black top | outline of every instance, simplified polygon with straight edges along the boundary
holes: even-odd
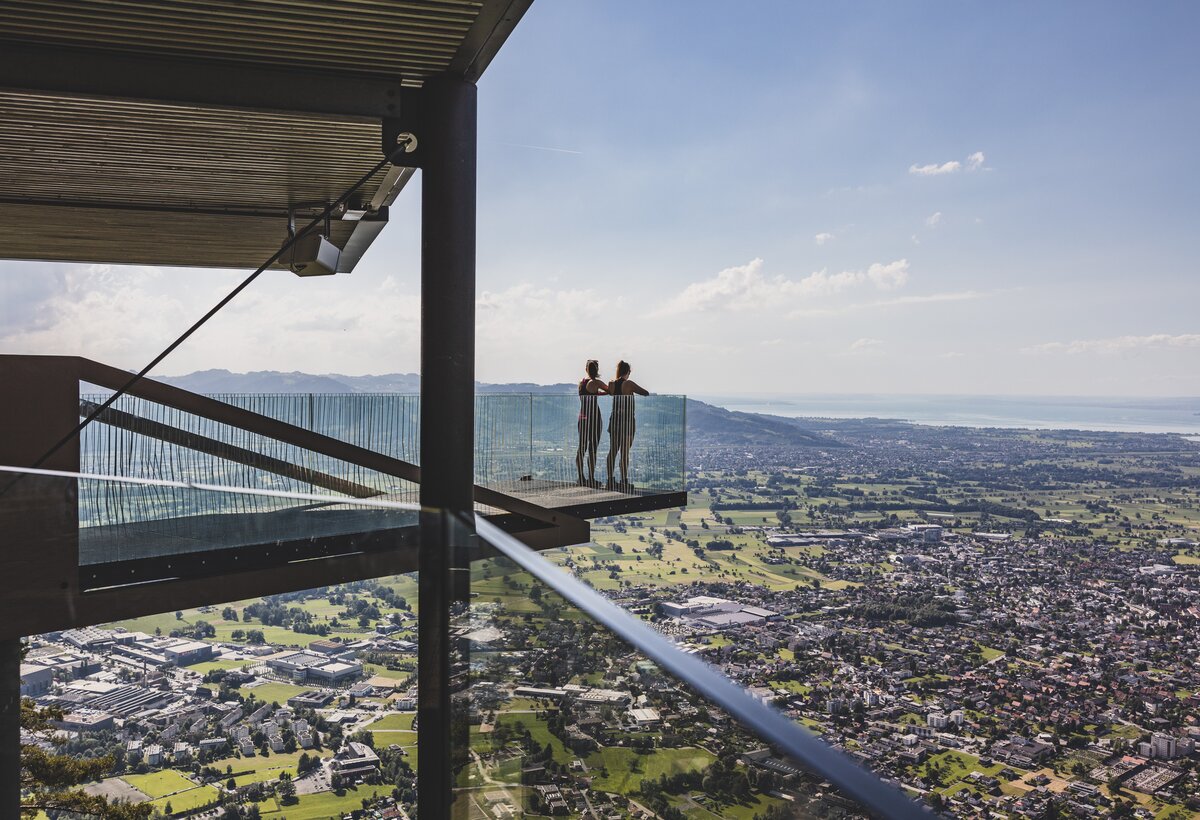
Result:
[[[622,425],[629,429],[634,419],[634,394],[625,394],[624,387],[627,377],[620,377],[613,381],[610,392],[613,397],[613,407],[610,419],[610,430],[616,425],[619,429]]]
[[[601,419],[597,395],[587,391],[587,386],[592,379],[580,380],[578,387],[578,394],[580,398],[580,404],[579,421],[600,426]]]

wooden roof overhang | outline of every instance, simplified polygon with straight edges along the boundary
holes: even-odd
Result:
[[[198,0],[17,0],[0,7],[0,258],[255,269],[283,244],[290,209],[316,211],[333,201],[381,159],[382,119],[399,116],[400,93],[438,75],[477,80],[532,0]],[[386,223],[388,210],[413,170],[387,166],[360,188],[343,217],[331,222],[330,239],[342,249],[339,271],[351,271]]]

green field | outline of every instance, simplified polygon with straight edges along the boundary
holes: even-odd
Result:
[[[252,687],[242,687],[238,690],[243,696],[248,697],[252,694],[259,700],[265,703],[277,703],[283,706],[289,698],[306,691],[311,688],[276,682],[270,682]]]
[[[189,670],[204,675],[213,670],[225,670],[240,669],[244,666],[251,665],[255,661],[247,660],[213,660],[192,665],[186,668]]]
[[[409,732],[413,732],[413,723],[416,716],[415,712],[408,713],[390,713],[366,727],[370,731],[388,731],[393,732],[398,731]]]
[[[151,805],[165,813],[167,804],[170,804],[172,812],[169,816],[173,816],[197,808],[211,804],[219,800],[221,794],[214,786],[205,785],[195,787],[183,792],[151,801]]]
[[[258,804],[262,817],[283,818],[290,820],[326,820],[331,817],[340,817],[345,813],[356,810],[361,810],[363,798],[372,798],[390,793],[390,788],[383,786],[365,786],[357,788],[347,788],[341,796],[331,792],[307,795],[300,795],[298,804],[282,806],[273,800]]]
[[[231,757],[212,762],[212,766],[222,773],[222,781],[231,776],[235,778],[237,785],[245,785],[249,783],[276,779],[283,771],[287,771],[294,777],[298,775],[297,767],[300,756],[306,753],[311,757],[318,756],[327,757],[332,753],[327,750],[319,752],[310,750],[306,752],[282,753],[273,753],[268,756],[256,755],[252,757]],[[228,768],[232,768],[232,774],[227,773]]]
[[[120,778],[151,798],[158,798],[179,792],[196,788],[197,784],[178,771],[169,769],[145,774],[128,774]]]
[[[713,804],[705,795],[693,794],[693,800],[701,806],[698,808],[682,796],[672,797],[671,802],[674,807],[681,810],[686,817],[709,820],[714,817],[729,818],[736,820],[751,820],[773,806],[783,805],[788,801],[762,794],[753,795],[751,800],[744,804]]]
[[[540,718],[533,714],[501,714],[497,720],[497,725],[516,726],[520,725],[529,730],[533,740],[543,747],[549,743],[553,751],[554,760],[559,763],[568,764],[577,756],[564,746],[561,740],[550,732],[545,719]]]
[[[663,748],[653,750],[650,754],[642,755],[627,747],[606,747],[589,755],[586,760],[589,768],[598,771],[602,768],[607,769],[607,775],[598,774],[593,782],[593,789],[624,794],[633,794],[645,778],[655,779],[665,774],[702,769],[707,766],[716,758],[706,750],[695,748]]]
[[[410,677],[416,672],[416,662],[414,658],[413,660],[403,660],[399,664],[407,667],[406,669],[394,670],[375,664],[368,663],[364,665],[364,676],[368,678],[376,676],[396,680],[402,680]]]

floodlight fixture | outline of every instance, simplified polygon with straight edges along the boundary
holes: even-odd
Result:
[[[305,205],[295,205],[288,209],[288,239],[294,239],[289,252],[289,269],[298,276],[323,276],[337,273],[341,250],[329,239],[330,229],[330,214],[326,210],[323,233],[313,229],[296,239],[295,216],[296,210],[309,207]]]

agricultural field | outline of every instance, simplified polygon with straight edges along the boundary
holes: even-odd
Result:
[[[145,774],[130,774],[120,777],[124,781],[152,799],[166,796],[195,788],[199,785],[177,770],[168,769]]]

